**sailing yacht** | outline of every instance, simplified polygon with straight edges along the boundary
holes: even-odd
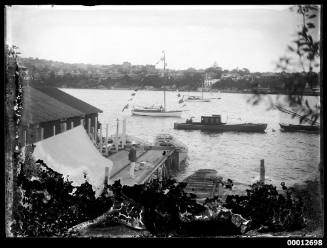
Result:
[[[202,94],[201,98],[200,96],[186,96],[185,100],[184,98],[183,101],[188,102],[208,102],[212,101],[208,98],[204,98],[203,94],[204,84],[204,80],[202,83]]]
[[[164,106],[160,106],[140,107],[134,107],[131,111],[132,114],[135,115],[145,116],[164,117],[181,117],[183,110],[167,110],[166,103],[166,91],[164,88]],[[165,77],[166,62],[165,53],[163,50],[163,58],[162,58],[164,65],[164,75]]]

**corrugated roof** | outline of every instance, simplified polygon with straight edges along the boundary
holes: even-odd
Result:
[[[34,87],[38,90],[64,103],[86,114],[98,113],[102,113],[103,111],[79,99],[56,88],[52,87]]]
[[[31,87],[23,87],[24,93],[24,108],[22,116],[22,124],[24,125],[31,124],[35,124],[62,119],[79,116],[83,116],[84,113],[64,103],[59,101],[54,98],[50,97],[42,92],[35,89]]]

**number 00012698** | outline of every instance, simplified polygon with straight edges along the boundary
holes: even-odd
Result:
[[[291,240],[287,240],[287,245],[290,246],[322,246],[323,244],[322,240],[320,239],[314,239],[310,240],[304,239],[299,240],[299,239],[297,240],[293,239],[295,240],[289,239]]]

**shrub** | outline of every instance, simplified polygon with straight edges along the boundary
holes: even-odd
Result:
[[[304,227],[303,206],[302,198],[293,194],[292,188],[286,188],[282,182],[284,194],[279,194],[277,190],[273,185],[265,184],[259,182],[254,184],[247,191],[247,196],[242,196],[232,195],[227,197],[224,206],[230,209],[235,213],[240,213],[243,217],[251,219],[253,228],[259,228],[259,230],[263,230],[282,231],[282,230],[289,231]]]
[[[18,177],[18,184],[21,194],[21,200],[14,212],[15,223],[13,227],[14,235],[19,236],[35,237],[42,236],[62,236],[70,227],[87,220],[92,219],[98,216],[111,207],[111,198],[103,193],[99,198],[95,199],[95,193],[92,189],[92,186],[86,181],[78,187],[74,187],[71,181],[65,180],[61,174],[54,171],[46,165],[43,161],[39,160],[34,162],[28,154],[26,160],[20,163],[21,168]]]

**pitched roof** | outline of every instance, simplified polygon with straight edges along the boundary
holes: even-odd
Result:
[[[83,116],[84,113],[76,109],[45,94],[31,87],[23,87],[24,98],[23,99],[24,103],[23,106],[24,107],[22,115],[22,125],[35,124],[62,119],[79,116]]]
[[[38,90],[68,105],[86,114],[98,113],[102,113],[103,111],[79,99],[71,95],[66,93],[63,91],[53,87],[34,87]]]

